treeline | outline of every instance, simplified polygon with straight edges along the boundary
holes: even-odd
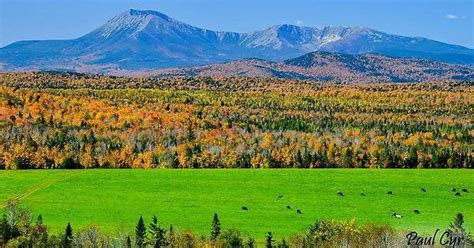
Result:
[[[2,74],[12,87],[0,87],[0,168],[11,169],[52,168],[323,168],[327,167],[362,168],[472,168],[474,164],[474,131],[473,127],[474,87],[469,84],[418,84],[354,85],[320,84],[308,82],[292,83],[284,90],[212,91],[204,90],[148,89],[121,89],[105,90],[89,88],[63,89],[22,88],[38,77],[45,83],[65,82],[73,86],[84,80],[107,80],[127,84],[135,79],[68,74],[26,73],[22,74]],[[246,83],[256,81],[267,83],[272,79],[253,79]],[[233,82],[238,85],[244,79],[240,78]]]
[[[0,247],[40,248],[45,247],[62,247],[66,248],[79,247],[135,247],[139,248],[152,247],[184,247],[189,248],[196,247],[237,248],[241,247],[250,248],[257,247],[257,242],[255,238],[241,234],[239,230],[234,228],[223,229],[217,213],[212,218],[209,235],[198,235],[190,231],[179,232],[174,229],[172,225],[168,228],[161,226],[157,217],[153,215],[148,225],[140,215],[133,234],[122,233],[118,236],[112,236],[102,233],[97,227],[89,227],[76,232],[71,224],[67,224],[63,233],[51,235],[40,214],[34,222],[31,212],[19,206],[14,202],[9,202],[0,222]],[[284,248],[295,247],[302,248],[325,247],[378,247],[382,248],[389,247],[422,247],[421,241],[396,231],[388,226],[380,226],[372,224],[359,224],[354,220],[346,222],[342,221],[335,221],[317,220],[303,233],[293,235],[287,238],[275,239],[271,231],[264,236],[257,239],[265,242],[259,242],[259,247],[274,248]],[[472,236],[464,227],[464,216],[459,213],[447,229],[443,239],[439,241],[444,243],[450,247],[468,247],[474,244]]]
[[[9,87],[32,88],[50,89],[54,88],[69,89],[78,89],[82,88],[99,89],[160,89],[183,90],[204,90],[233,91],[273,91],[286,92],[327,89],[328,88],[339,88],[349,84],[324,82],[317,82],[310,80],[298,80],[282,79],[267,77],[154,77],[126,77],[76,73],[72,72],[26,72],[24,73],[0,73],[0,85]],[[464,81],[450,81],[441,83],[414,83],[392,84],[388,83],[378,84],[358,84],[353,86],[374,91],[409,90],[454,91],[462,91],[467,87],[472,86],[474,82]]]

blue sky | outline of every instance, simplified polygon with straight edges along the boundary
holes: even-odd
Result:
[[[222,31],[235,31],[242,32],[259,30],[273,25],[286,23],[308,26],[325,26],[330,25],[363,26],[390,33],[411,36],[419,36],[474,48],[474,27],[473,23],[474,1],[469,0],[307,0],[154,0],[0,0],[0,47],[19,40],[42,39],[65,39],[76,38],[98,27],[114,16],[130,8],[157,10],[177,19],[199,27]]]

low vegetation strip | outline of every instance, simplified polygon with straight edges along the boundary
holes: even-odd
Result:
[[[270,230],[276,238],[286,237],[304,230],[317,219],[348,221],[354,218],[360,223],[373,223],[379,225],[388,225],[398,230],[413,230],[419,233],[432,234],[437,228],[444,229],[458,212],[464,213],[466,221],[465,225],[468,230],[474,230],[474,192],[474,174],[467,170],[367,170],[345,169],[309,170],[283,169],[266,170],[122,170],[0,171],[0,189],[2,193],[0,202],[4,202],[18,195],[17,185],[28,184],[27,189],[33,187],[44,179],[54,177],[62,178],[72,176],[67,180],[61,180],[20,200],[20,204],[28,207],[36,214],[42,214],[51,231],[55,233],[63,230],[65,223],[72,223],[80,229],[93,225],[105,233],[115,234],[134,225],[140,215],[147,216],[157,215],[164,226],[172,225],[179,231],[191,230],[198,235],[208,233],[210,216],[217,212],[224,222],[225,228],[237,227],[244,235],[262,237]]]

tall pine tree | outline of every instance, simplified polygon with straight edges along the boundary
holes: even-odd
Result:
[[[146,246],[146,236],[147,232],[146,231],[146,227],[143,219],[141,215],[136,226],[136,231],[135,229],[136,237],[136,243],[137,247],[141,248]]]
[[[70,223],[68,223],[66,228],[63,240],[63,243],[65,248],[69,248],[72,247],[73,237],[73,231],[71,226]]]
[[[211,232],[210,238],[212,241],[216,241],[221,232],[221,226],[220,221],[218,217],[217,213],[215,213],[213,218]]]

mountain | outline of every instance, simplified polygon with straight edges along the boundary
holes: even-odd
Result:
[[[398,58],[375,54],[350,55],[346,54],[322,52],[312,52],[297,58],[286,60],[278,63],[259,59],[247,59],[234,61],[226,63],[192,67],[171,69],[165,69],[147,72],[148,76],[167,77],[183,76],[190,77],[231,77],[235,76],[254,77],[270,77],[339,82],[362,82],[371,83],[394,82],[461,81],[474,81],[474,67],[443,63],[425,59],[405,58]]]
[[[376,53],[390,56],[427,58],[450,63],[474,64],[474,50],[465,47],[443,43],[423,38],[414,38],[388,34],[367,28],[353,27],[329,27],[319,28],[288,25],[278,25],[259,31],[246,33],[218,32],[195,27],[174,19],[156,11],[131,9],[115,17],[99,28],[79,38],[70,40],[24,41],[17,42],[0,49],[0,69],[5,71],[10,70],[68,70],[81,72],[102,73],[114,72],[122,70],[133,71],[211,64],[251,57],[268,60],[279,61],[300,56],[313,51],[322,51],[352,54]]]

